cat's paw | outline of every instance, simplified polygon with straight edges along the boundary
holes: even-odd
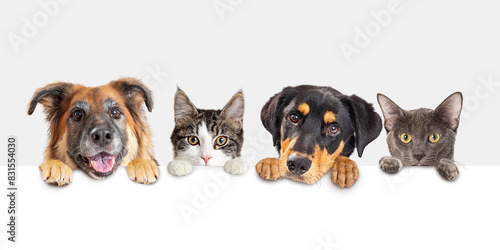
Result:
[[[150,160],[142,159],[137,159],[129,162],[127,166],[128,174],[130,179],[135,182],[143,184],[151,184],[156,182],[158,178],[159,174],[159,170],[157,166],[154,161]]]
[[[359,170],[357,164],[353,161],[347,157],[339,156],[335,161],[335,162],[331,169],[331,178],[332,182],[342,189],[342,188],[347,186],[349,189],[355,182],[359,176]]]
[[[176,176],[184,176],[190,174],[193,170],[192,166],[189,162],[185,161],[174,161],[176,160],[172,161],[168,164],[167,169],[170,174]]]
[[[71,168],[61,161],[57,160],[50,160],[42,163],[39,168],[42,173],[42,177],[45,182],[51,184],[55,185],[60,186],[66,185],[70,183],[73,177],[73,172]]]
[[[237,175],[246,173],[248,169],[248,167],[247,165],[242,159],[238,158],[237,159],[233,159],[228,161],[224,164],[224,171],[226,171],[228,173]]]
[[[389,156],[385,156],[380,159],[379,164],[380,168],[385,172],[390,173],[396,173],[400,171],[403,167],[402,161],[394,157]]]
[[[281,177],[279,169],[279,159],[275,158],[267,158],[260,161],[256,164],[256,171],[261,178],[268,180],[276,180]]]
[[[441,159],[438,164],[437,167],[438,173],[444,178],[449,181],[453,181],[457,179],[459,175],[459,171],[458,168],[454,162],[448,159]]]

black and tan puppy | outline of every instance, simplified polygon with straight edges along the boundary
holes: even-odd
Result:
[[[347,96],[329,87],[304,85],[293,87],[287,87],[270,99],[261,110],[261,119],[266,129],[272,134],[274,145],[279,152],[279,159],[269,158],[261,160],[256,166],[257,173],[266,180],[276,180],[280,178],[288,178],[292,180],[309,184],[315,183],[331,168],[331,180],[341,188],[352,186],[358,177],[359,171],[356,163],[348,158],[356,147],[361,158],[364,148],[380,134],[382,127],[381,118],[374,110],[372,105],[355,95]]]
[[[60,186],[71,183],[73,170],[78,168],[97,179],[106,178],[115,172],[118,166],[126,165],[130,179],[139,183],[148,184],[156,182],[159,174],[158,165],[153,153],[150,129],[144,118],[142,104],[146,104],[147,109],[151,112],[153,105],[152,92],[138,80],[133,78],[122,78],[106,85],[95,87],[90,87],[62,82],[53,83],[36,90],[28,106],[28,114],[32,115],[38,103],[42,104],[50,124],[49,133],[49,140],[45,153],[44,162],[39,166],[44,180],[48,183]]]

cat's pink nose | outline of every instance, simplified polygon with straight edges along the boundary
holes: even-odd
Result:
[[[213,157],[211,156],[204,156],[202,155],[201,157],[204,161],[206,166],[208,163],[208,161]]]

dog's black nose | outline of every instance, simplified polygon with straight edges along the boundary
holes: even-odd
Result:
[[[309,170],[311,165],[311,161],[309,159],[301,157],[298,157],[287,161],[287,166],[290,172],[294,174],[295,175],[301,175],[305,173]]]
[[[91,135],[92,141],[96,144],[100,146],[104,146],[110,143],[113,139],[113,134],[107,129],[96,129]]]
[[[419,161],[425,157],[425,154],[414,154],[414,157]]]

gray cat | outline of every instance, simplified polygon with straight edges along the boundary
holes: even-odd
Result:
[[[169,173],[176,176],[181,176],[190,174],[193,170],[193,166],[224,166],[225,171],[232,174],[242,174],[246,172],[248,168],[245,162],[240,159],[243,142],[243,130],[244,98],[241,92],[235,94],[222,110],[213,110],[197,109],[182,90],[178,90],[175,95],[174,109],[175,111],[175,127],[171,136],[171,140],[174,152],[174,161],[170,162],[167,167]]]
[[[455,180],[459,174],[458,168],[454,162],[454,147],[456,135],[459,123],[463,100],[461,92],[456,92],[447,98],[434,110],[423,108],[408,111],[402,109],[386,96],[378,93],[378,101],[383,113],[384,119],[384,124],[387,134],[387,143],[392,157],[388,156],[382,158],[379,162],[381,169],[386,172],[393,173],[400,171],[403,166],[436,166],[439,173],[442,177],[450,181]]]

